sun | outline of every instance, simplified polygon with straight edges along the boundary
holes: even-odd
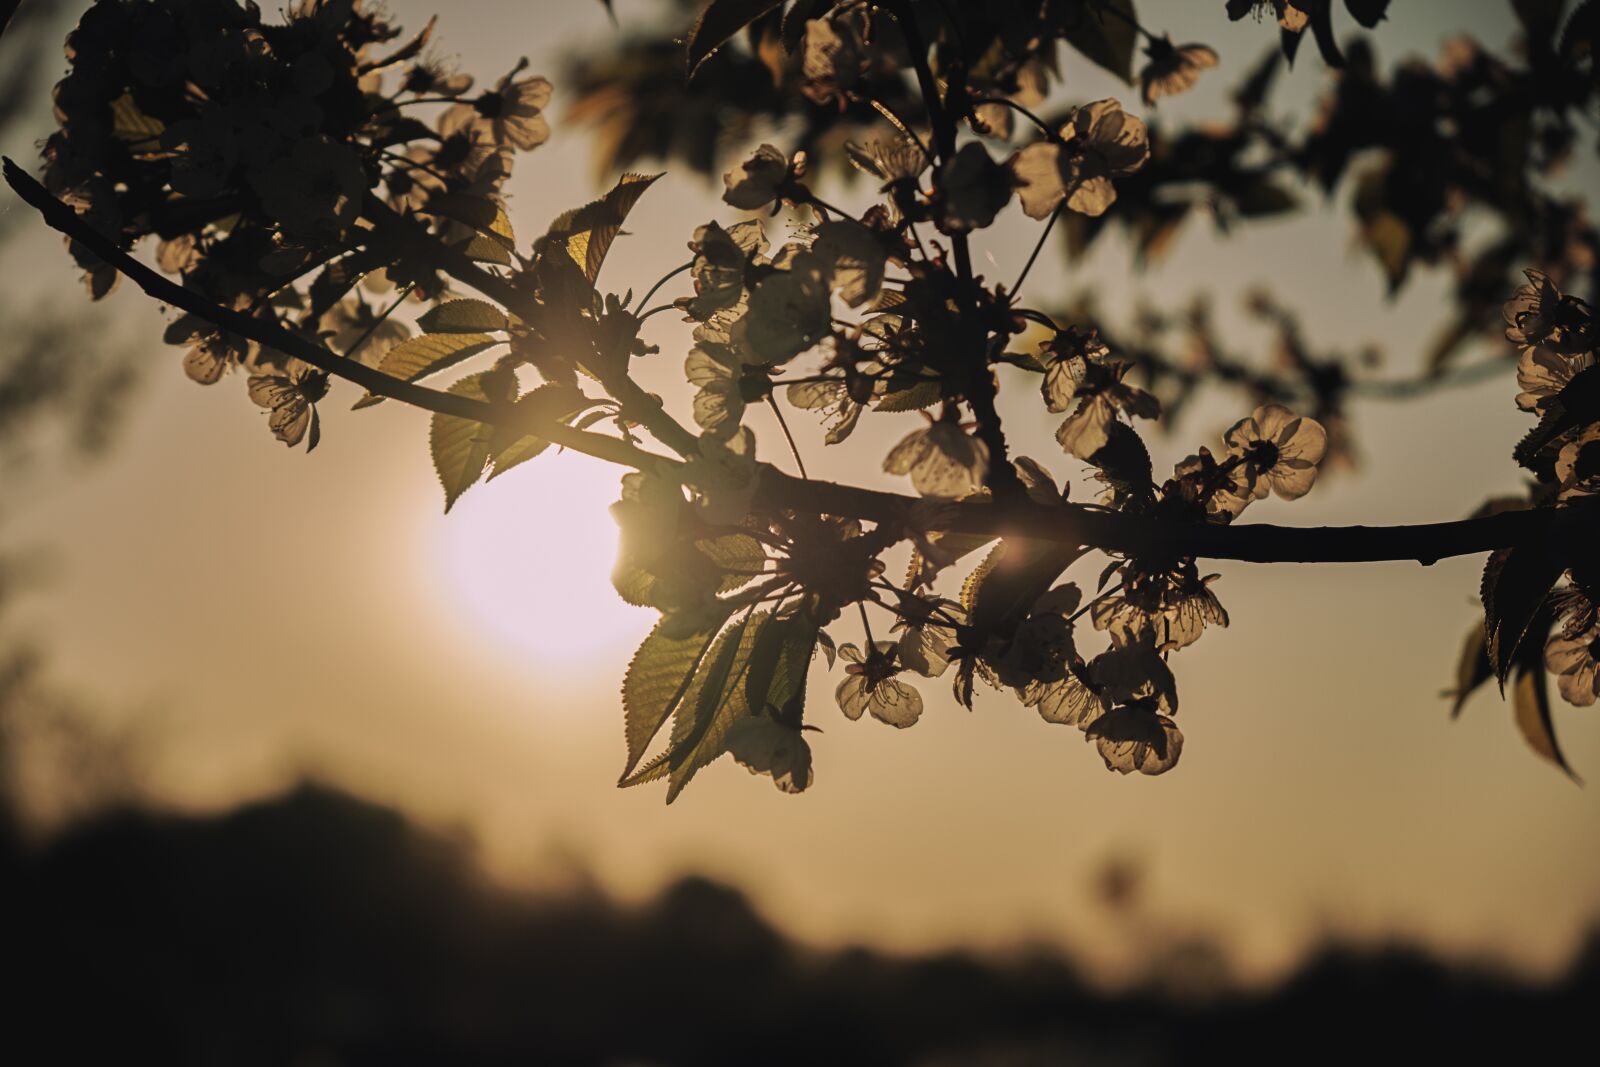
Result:
[[[617,596],[609,578],[617,550],[618,531],[607,508],[619,495],[618,469],[582,455],[552,451],[464,494],[443,521],[439,552],[446,585],[467,626],[519,657],[560,664],[612,655],[642,640],[653,620],[651,611],[628,605]]]

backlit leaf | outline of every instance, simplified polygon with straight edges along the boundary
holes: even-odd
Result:
[[[689,690],[694,674],[726,616],[711,621],[705,630],[686,634],[663,632],[665,624],[658,624],[636,652],[629,666],[622,688],[627,758],[622,780],[632,774],[657,734]]]
[[[475,299],[462,299],[447,302],[436,306],[419,318],[418,325],[426,333],[477,333],[487,331],[502,331],[508,328],[508,320],[504,311],[486,301]]]
[[[1444,694],[1454,697],[1451,710],[1452,718],[1458,717],[1469,695],[1495,674],[1487,653],[1486,628],[1482,625],[1476,625],[1471,628],[1464,643],[1457,669],[1455,687]]]
[[[781,4],[782,0],[712,0],[695,23],[686,40],[686,61],[688,73],[691,79],[702,63],[749,23]]]
[[[1136,17],[1132,0],[1109,0],[1102,4],[1084,3],[1066,6],[1068,23],[1065,34],[1066,41],[1094,63],[1116,75],[1131,85],[1133,78],[1132,66],[1137,40]]]
[[[554,221],[540,244],[540,249],[545,255],[556,249],[563,249],[591,284],[597,278],[609,249],[619,232],[628,214],[643,194],[661,175],[643,175],[630,173],[623,175],[616,186],[602,197],[580,208],[564,213]]]
[[[464,333],[460,334],[426,334],[411,338],[391,348],[385,355],[378,368],[382,373],[407,382],[413,382],[457,364],[499,343],[488,334]],[[369,393],[356,402],[353,409],[360,409],[380,403],[383,398]]]
[[[1540,664],[1530,667],[1519,667],[1513,687],[1512,696],[1515,723],[1523,738],[1537,754],[1553,763],[1576,781],[1576,776],[1562,752],[1554,732],[1547,686],[1547,676]]]
[[[447,513],[462,493],[479,480],[489,457],[493,427],[474,420],[437,413],[432,416],[430,431],[430,448],[436,472],[445,492]],[[466,377],[451,386],[449,392],[455,395],[492,403],[509,401],[516,391],[515,378],[507,371],[491,370]]]
[[[1559,579],[1565,567],[1561,559],[1537,544],[1525,544],[1492,553],[1484,569],[1481,590],[1486,616],[1486,643],[1488,659],[1502,688],[1533,621],[1551,589]]]

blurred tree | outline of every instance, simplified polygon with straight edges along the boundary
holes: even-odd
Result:
[[[1136,86],[1145,108],[1214,74],[1216,51],[1156,32],[1128,0],[1012,0],[965,6],[937,0],[724,0],[666,7],[684,22],[573,63],[577,118],[595,124],[606,170],[655,157],[724,173],[724,202],[743,212],[791,213],[792,237],[772,245],[759,218],[708,222],[692,231],[691,258],[635,300],[599,282],[608,251],[655,178],[628,172],[599,200],[563,214],[533,243],[518,241],[500,192],[515,163],[547,140],[551,83],[517,65],[483,90],[431,53],[433,22],[411,37],[359,0],[302,0],[273,21],[252,4],[190,0],[97,0],[72,32],[41,184],[8,159],[6,181],[61,233],[96,299],[125,277],[178,312],[167,332],[195,381],[211,385],[238,369],[278,440],[316,447],[331,378],[431,412],[430,445],[448,507],[471,486],[561,445],[623,466],[617,592],[662,614],[623,682],[627,785],[666,778],[669,802],[703,766],[725,754],[791,792],[812,782],[805,685],[813,656],[844,660],[834,697],[846,715],[910,727],[923,710],[914,678],[951,677],[956,700],[970,707],[979,680],[1082,732],[1113,771],[1163,774],[1182,754],[1172,655],[1229,620],[1200,559],[1322,564],[1490,553],[1482,590],[1486,616],[1462,656],[1460,695],[1493,677],[1512,686],[1518,723],[1536,749],[1559,765],[1546,679],[1576,706],[1600,696],[1600,376],[1590,304],[1568,291],[1592,283],[1596,239],[1582,208],[1546,184],[1594,109],[1596,4],[1520,3],[1525,62],[1455,44],[1441,65],[1378,73],[1367,44],[1334,37],[1345,16],[1370,29],[1385,17],[1384,0],[1219,2],[1215,17],[1274,23],[1278,50],[1241,80],[1231,126],[1157,131],[1113,98],[1038,116],[1068,48]],[[1403,527],[1290,528],[1234,522],[1255,499],[1303,497],[1328,459],[1349,453],[1342,400],[1358,386],[1416,395],[1426,383],[1364,383],[1348,361],[1320,354],[1268,294],[1255,307],[1281,334],[1284,369],[1262,373],[1230,357],[1199,312],[1178,320],[1201,358],[1177,364],[1146,338],[1121,344],[1087,315],[1021,300],[1032,262],[1055,227],[1079,254],[1115,220],[1153,257],[1185,217],[1203,212],[1221,225],[1296,211],[1295,182],[1353,188],[1352,209],[1393,293],[1417,264],[1456,263],[1463,283],[1430,365],[1434,375],[1495,317],[1518,356],[1519,406],[1538,419],[1515,455],[1532,480],[1525,498],[1493,500],[1473,519]],[[919,410],[925,422],[881,459],[916,495],[808,478],[784,409],[822,414],[827,445],[842,445],[867,414]],[[1253,392],[1254,412],[1160,476],[1136,429],[1214,378]],[[1103,487],[1097,503],[1074,503],[1042,463],[1013,453],[996,404],[1001,365],[1033,375],[1063,451]],[[1341,77],[1308,130],[1272,122],[1264,107],[1276,70],[1308,34]],[[683,373],[692,429],[638,383],[634,364],[659,355],[643,335],[652,316],[674,310],[695,326]],[[968,241],[1013,203],[1041,225],[1034,253],[1009,285],[976,274]],[[760,459],[744,413],[759,403],[780,421],[798,477]],[[818,195],[815,176],[850,166],[874,186],[864,206],[846,211]],[[1469,213],[1493,216],[1498,236],[1482,251],[1461,236]],[[1093,594],[1062,575],[1099,553]],[[939,592],[942,572],[975,557],[955,596]],[[883,555],[909,545],[911,567],[891,581]],[[789,148],[747,142],[769,127],[788,131]],[[863,642],[838,646],[830,632],[860,620]],[[421,381],[471,364],[443,391]],[[674,280],[693,292],[652,306]],[[154,265],[132,254],[151,238]]]

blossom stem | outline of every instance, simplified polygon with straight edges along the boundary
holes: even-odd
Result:
[[[783,414],[773,395],[769,392],[766,399],[775,417],[786,440],[792,456],[795,462],[801,478],[809,480],[804,463],[794,438]]]
[[[871,655],[871,650],[875,649],[875,643],[869,619],[865,609],[865,601],[857,601],[857,606],[864,629],[865,635],[865,643],[867,647],[867,654]]]
[[[347,359],[355,359],[356,354],[367,342],[381,325],[395,312],[412,293],[415,285],[408,285],[403,288],[393,302],[374,320],[354,343],[342,355]]]
[[[1025,264],[1010,291],[1011,296],[1014,301],[1032,268],[1056,222],[1059,218],[1065,203],[1057,205],[1039,236]]]
[[[638,306],[642,308],[648,306],[650,298],[670,279],[691,269],[695,262],[691,260],[673,269],[656,281],[640,300]]]
[[[995,104],[1007,107],[1021,114],[1037,127],[1040,132],[1049,140],[1059,142],[1060,138],[1041,118],[1024,106],[1014,101],[1004,97],[990,96],[974,96],[971,101],[976,104]]]

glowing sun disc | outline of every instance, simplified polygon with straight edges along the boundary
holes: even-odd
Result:
[[[443,521],[440,546],[445,583],[470,633],[486,635],[512,653],[550,663],[602,657],[642,640],[654,620],[651,612],[628,605],[617,596],[609,577],[617,551],[618,531],[607,509],[619,497],[617,468],[577,454],[542,455],[463,495]]]

